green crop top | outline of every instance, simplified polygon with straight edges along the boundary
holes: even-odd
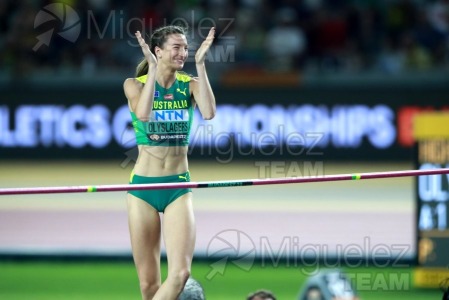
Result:
[[[176,79],[171,87],[167,89],[163,88],[156,82],[155,87],[153,107],[148,122],[143,122],[136,117],[135,113],[131,111],[132,123],[136,136],[136,141],[138,145],[162,146],[187,146],[189,142],[189,138],[193,115],[193,108],[189,88],[189,84],[191,77],[185,74],[176,73]],[[147,79],[147,74],[136,79],[144,84]]]

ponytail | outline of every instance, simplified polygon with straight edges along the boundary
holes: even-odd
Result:
[[[138,65],[136,68],[136,70],[135,77],[139,77],[147,74],[148,72],[148,63],[146,59],[144,58]]]

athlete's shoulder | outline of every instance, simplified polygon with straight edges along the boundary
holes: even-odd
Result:
[[[198,77],[191,77],[191,79],[189,83],[190,89],[192,92],[196,90],[197,89],[198,83],[199,82]]]
[[[140,93],[142,86],[141,82],[140,82],[135,78],[128,78],[124,80],[123,87],[125,94],[128,98],[129,99],[133,98],[136,94]]]
[[[184,72],[180,71],[176,72],[176,78],[178,81],[185,82],[190,82],[192,80],[192,76]]]
[[[138,87],[142,85],[141,83],[143,83],[140,81],[136,79],[138,78],[126,78],[124,81],[123,85],[125,89],[130,88]]]

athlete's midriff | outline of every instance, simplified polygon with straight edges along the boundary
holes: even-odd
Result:
[[[188,161],[187,157],[188,147],[186,146],[161,147],[155,146],[147,146],[139,145],[139,157],[134,168],[134,173],[143,176],[151,177],[160,176],[166,176],[188,172]]]

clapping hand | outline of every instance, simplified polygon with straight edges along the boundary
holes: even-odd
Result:
[[[216,28],[212,27],[209,32],[208,35],[201,45],[197,51],[195,55],[195,60],[196,64],[203,64],[205,60],[207,52],[211,46],[213,42],[215,33],[215,29]]]
[[[157,65],[157,61],[155,56],[154,55],[151,51],[150,48],[143,38],[139,30],[135,34],[139,44],[141,47],[143,53],[149,65]]]

